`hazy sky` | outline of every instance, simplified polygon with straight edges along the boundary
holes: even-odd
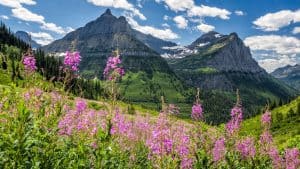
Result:
[[[213,30],[223,34],[228,34],[232,32],[237,32],[238,34],[251,49],[254,57],[262,67],[269,71],[288,64],[292,64],[300,63],[300,0],[190,0],[0,0],[0,19],[14,31],[21,30],[29,32],[33,38],[39,43],[44,45],[49,43],[56,39],[63,37],[66,33],[83,26],[88,22],[93,20],[100,16],[107,8],[111,9],[113,14],[117,16],[124,15],[133,28],[145,33],[167,40],[173,41],[181,45],[185,45],[189,44],[204,33]]]

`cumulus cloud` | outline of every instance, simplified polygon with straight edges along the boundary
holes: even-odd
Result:
[[[158,3],[163,2],[168,6],[168,8],[176,12],[181,11],[187,11],[188,16],[191,17],[197,16],[198,17],[218,17],[222,19],[229,19],[229,15],[232,13],[225,9],[219,9],[221,8],[207,6],[203,5],[197,6],[194,2],[193,0],[154,0]]]
[[[193,17],[193,16],[206,17],[218,17],[222,19],[229,19],[229,15],[232,13],[225,9],[221,9],[216,7],[211,7],[203,5],[200,6],[194,6],[190,9],[188,11],[188,16]]]
[[[188,24],[188,20],[187,20],[181,15],[174,17],[173,19],[179,29],[183,29],[187,28]]]
[[[284,55],[277,55],[277,57],[275,58],[270,58],[259,60],[258,59],[258,64],[262,67],[268,72],[272,72],[276,69],[280,67],[282,67],[288,65],[293,65],[297,64],[297,62],[296,57],[292,56]]]
[[[170,17],[166,15],[165,14],[163,18],[165,21],[169,20]]]
[[[126,0],[87,0],[87,2],[91,3],[97,6],[110,7],[124,9],[130,11],[136,16],[143,20],[146,20],[146,18],[139,10],[135,8],[133,4],[130,3]]]
[[[16,8],[12,9],[12,15],[15,17],[24,21],[28,21],[35,22],[43,24],[44,22],[44,17],[41,15],[40,15],[33,13],[27,9],[23,7],[19,8]]]
[[[41,24],[41,29],[50,31],[54,32],[58,34],[66,34],[68,31],[67,27],[66,29],[65,29],[60,26],[58,26],[54,23],[50,23],[46,22],[44,17],[42,15],[36,14],[23,7],[19,8],[13,8],[12,11],[12,16],[13,16],[21,20],[26,21],[35,22]]]
[[[192,7],[193,5],[194,7],[194,1],[192,0],[154,0],[159,3],[163,1],[165,2],[168,7],[172,10],[177,12],[180,11],[184,11]]]
[[[9,18],[9,17],[5,15],[1,15],[0,18],[5,19],[3,20],[8,20]]]
[[[253,50],[262,50],[273,51],[279,54],[300,54],[300,40],[295,37],[286,36],[272,35],[264,35],[262,36],[254,36],[248,37],[244,40],[245,44],[251,48]]]
[[[59,34],[65,34],[66,32],[66,30],[63,30],[65,29],[60,26],[55,25],[57,24],[51,23],[43,23],[43,25],[41,27],[42,29],[51,31],[55,32]]]
[[[239,10],[236,10],[234,13],[239,16],[243,16],[244,14],[244,12]]]
[[[283,10],[273,13],[268,13],[265,15],[260,17],[253,22],[257,27],[257,28],[262,30],[265,31],[277,31],[281,28],[290,25],[291,23],[295,23],[300,22],[300,10],[293,11],[289,10]]]
[[[163,22],[162,27],[170,28],[170,25],[166,23],[164,23]]]
[[[60,34],[65,34],[69,32],[68,28],[65,29],[60,26],[58,26],[54,23],[50,23],[46,22],[44,17],[43,16],[32,12],[26,8],[22,6],[22,4],[29,5],[36,5],[36,2],[33,0],[0,0],[0,5],[6,6],[12,8],[11,10],[12,12],[12,16],[19,19],[23,21],[34,22],[40,24],[41,24],[41,29],[42,29],[54,32]],[[3,15],[2,14],[1,18],[6,19],[8,19],[8,17]],[[28,23],[26,22],[26,24],[30,24]]]
[[[197,29],[204,33],[206,33],[210,31],[212,31],[216,28],[214,26],[202,23],[201,24],[197,26]]]
[[[300,33],[300,27],[295,27],[292,32],[293,34],[297,34]]]
[[[295,64],[300,61],[300,60],[297,60],[297,56],[298,58],[300,54],[300,40],[295,37],[286,36],[272,35],[265,35],[261,36],[255,36],[247,37],[244,41],[247,46],[249,46],[252,51],[256,57],[260,57],[262,58],[257,58],[259,64],[269,72],[271,72],[275,69],[289,64],[291,65]],[[266,52],[270,54],[261,54],[258,52]]]
[[[132,28],[137,30],[143,33],[152,35],[152,36],[165,40],[170,40],[179,38],[179,36],[170,29],[169,28],[161,29],[156,28],[151,26],[143,26],[141,25],[132,18],[133,17],[127,16],[128,23],[132,26]]]
[[[46,45],[52,42],[54,39],[50,34],[43,32],[39,32],[35,33],[33,32],[29,32],[30,35],[33,39],[34,40],[39,44],[44,45]]]

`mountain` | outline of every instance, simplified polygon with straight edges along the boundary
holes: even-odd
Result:
[[[271,75],[272,75],[276,78],[284,82],[290,86],[300,91],[300,66],[299,64],[293,65],[295,66],[288,65],[284,67],[279,68],[272,72]]]
[[[183,90],[183,85],[172,70],[170,68],[165,60],[155,51],[143,43],[139,38],[149,42],[163,42],[151,36],[145,35],[131,28],[124,16],[114,17],[108,8],[100,17],[95,20],[88,23],[83,27],[69,33],[64,37],[42,48],[42,49],[48,53],[61,53],[71,48],[72,42],[76,42],[74,47],[81,52],[82,60],[80,66],[80,74],[84,77],[90,79],[96,77],[101,79],[103,76],[103,71],[108,57],[112,52],[114,50],[119,49],[125,70],[127,72],[121,83],[121,90],[123,93],[124,99],[134,102],[147,102],[149,101],[159,103],[160,96],[165,95],[167,100],[174,101],[184,101]]]
[[[216,32],[210,32],[203,35],[186,48],[195,52],[178,59],[168,59],[169,65],[181,79],[191,86],[200,88],[205,91],[221,91],[229,94],[234,93],[236,89],[239,89],[241,94],[242,100],[244,100],[243,105],[248,109],[245,113],[246,117],[252,116],[256,108],[265,104],[269,100],[277,100],[281,99],[286,100],[294,95],[295,91],[283,83],[269,75],[264,69],[260,67],[256,61],[252,57],[249,47],[245,46],[243,42],[235,32],[228,35],[223,35]]]
[[[149,34],[145,34],[134,30],[133,33],[134,36],[139,40],[145,44],[149,47],[154,50],[160,54],[163,54],[168,52],[168,49],[165,48],[177,46],[177,44],[173,42],[163,40],[155,37]]]
[[[35,41],[33,40],[32,39],[28,33],[24,31],[17,31],[15,34],[16,37],[22,40],[28,44],[31,45],[32,48],[39,48],[42,46]]]

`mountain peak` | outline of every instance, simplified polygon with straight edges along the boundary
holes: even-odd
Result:
[[[108,10],[107,8],[104,14],[108,15],[112,15],[111,11],[108,7]]]
[[[33,40],[32,39],[30,35],[31,34],[26,33],[28,32],[22,31],[18,31],[15,33],[16,37],[17,37],[22,40],[26,43],[30,45],[31,45],[32,48],[38,48],[42,46]]]

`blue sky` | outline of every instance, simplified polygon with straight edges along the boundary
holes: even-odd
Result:
[[[109,7],[116,16],[124,15],[127,19],[133,28],[145,33],[168,40],[173,41],[181,45],[185,45],[189,44],[204,33],[213,30],[223,34],[228,34],[232,32],[237,32],[238,34],[251,49],[254,57],[262,67],[269,71],[288,64],[292,65],[300,62],[300,0],[205,0],[201,1],[197,0],[46,0],[0,0],[0,19],[10,27],[13,31],[22,30],[29,32],[36,41],[42,44],[46,44],[56,39],[63,37],[66,33],[83,26],[88,22],[97,18]]]

